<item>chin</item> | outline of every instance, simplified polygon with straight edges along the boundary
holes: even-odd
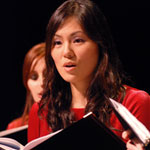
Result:
[[[78,79],[77,75],[73,74],[65,74],[64,76],[64,74],[60,76],[67,82],[71,83],[76,82],[79,78]]]
[[[72,78],[63,78],[66,82],[73,83],[75,83],[77,80],[78,79]]]
[[[36,103],[40,102],[40,100],[42,99],[38,98],[34,100]]]

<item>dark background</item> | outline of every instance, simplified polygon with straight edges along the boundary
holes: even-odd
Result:
[[[10,2],[6,1],[2,6],[3,8],[1,14],[1,48],[0,52],[1,68],[1,78],[0,117],[0,130],[4,130],[9,122],[13,119],[21,115],[25,101],[25,89],[22,82],[22,70],[23,60],[26,53],[32,46],[40,42],[44,41],[45,35],[46,26],[48,22],[49,18],[54,10],[64,1],[62,0],[50,0],[48,1],[44,0],[40,1],[32,0],[15,0]],[[147,1],[123,0],[100,0],[96,2],[104,13],[107,18],[115,40],[122,63],[126,72],[130,75],[135,87],[146,91],[150,93],[149,83],[150,83],[149,61],[150,39],[150,6]]]

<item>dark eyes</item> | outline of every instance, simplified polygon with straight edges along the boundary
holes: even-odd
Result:
[[[38,80],[39,76],[39,75],[36,71],[32,71],[29,76],[29,79],[34,80]],[[42,75],[44,78],[46,75],[46,69],[44,69]]]
[[[75,40],[74,38],[72,42],[75,43],[79,44],[85,42],[85,40],[81,38],[75,38]],[[56,40],[53,42],[53,46],[60,46],[62,43],[62,41],[60,40]]]
[[[61,41],[56,41],[58,40],[54,41],[53,45],[55,46],[56,45],[61,45]]]
[[[80,38],[75,39],[73,42],[76,43],[80,43],[84,42],[84,40]]]
[[[36,72],[32,72],[29,77],[29,78],[33,80],[37,80],[38,78],[38,74]]]

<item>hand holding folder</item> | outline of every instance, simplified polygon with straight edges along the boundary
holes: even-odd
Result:
[[[112,107],[116,115],[120,121],[125,130],[126,130],[130,129],[133,133],[133,137],[134,135],[143,145],[145,149],[150,150],[150,133],[148,129],[134,116],[129,112],[127,108],[125,108],[122,104],[117,102],[114,100],[110,98],[109,100]]]

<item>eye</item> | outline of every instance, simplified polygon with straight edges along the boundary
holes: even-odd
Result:
[[[72,42],[77,43],[82,43],[86,41],[81,38],[77,38]]]
[[[55,40],[53,43],[54,46],[57,46],[58,44],[58,46],[62,44],[63,43],[59,40]]]
[[[37,80],[38,78],[38,74],[36,72],[32,72],[29,77],[29,78],[33,80]]]

